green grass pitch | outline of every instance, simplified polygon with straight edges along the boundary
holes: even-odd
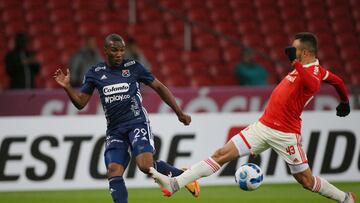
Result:
[[[201,196],[198,198],[194,198],[184,189],[177,193],[171,198],[162,197],[160,190],[156,188],[146,189],[129,189],[129,203],[234,203],[245,202],[258,203],[262,202],[279,203],[318,203],[333,202],[317,194],[304,190],[299,184],[263,184],[258,190],[250,192],[246,192],[239,189],[236,185],[216,186],[210,186],[202,187]],[[102,190],[79,190],[57,191],[15,192],[0,192],[0,202],[3,203],[112,203],[109,193],[106,189]],[[354,182],[350,183],[335,183],[335,185],[345,191],[354,191],[359,197],[360,193],[360,182]]]

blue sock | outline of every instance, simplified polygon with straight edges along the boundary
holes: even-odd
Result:
[[[128,195],[127,188],[126,188],[124,180],[122,176],[116,176],[109,178],[109,189],[114,203],[128,203]]]
[[[165,175],[169,175],[170,173],[172,177],[178,176],[183,173],[183,170],[177,169],[179,168],[174,167],[163,161],[159,160],[156,160],[154,164],[156,170],[162,174]]]

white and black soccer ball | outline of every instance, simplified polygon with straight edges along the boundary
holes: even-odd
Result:
[[[262,184],[263,180],[263,174],[261,169],[258,165],[251,163],[247,163],[238,168],[235,174],[235,180],[241,189],[247,191],[251,191],[255,190]]]

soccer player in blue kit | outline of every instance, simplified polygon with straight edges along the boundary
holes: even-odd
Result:
[[[179,121],[185,125],[189,125],[191,121],[191,117],[183,112],[176,102],[172,93],[144,67],[136,61],[124,59],[125,49],[125,43],[122,37],[116,34],[110,34],[105,39],[104,49],[107,60],[90,68],[86,74],[80,92],[72,88],[70,84],[70,74],[68,68],[66,75],[60,68],[55,72],[53,76],[57,83],[62,86],[75,106],[79,109],[84,108],[89,101],[94,90],[96,88],[100,97],[107,121],[107,125],[105,151],[104,155],[111,195],[115,203],[128,203],[128,195],[123,176],[123,174],[130,160],[129,148],[135,158],[138,168],[146,174],[149,174],[149,168],[154,167],[163,174],[177,176],[184,172],[162,161],[153,161],[154,143],[147,112],[142,105],[142,98],[140,93],[139,84],[141,82],[149,86],[158,93],[162,100],[168,104],[173,109],[177,116]],[[198,182],[193,182],[187,185],[187,189],[197,198],[200,192],[200,187]]]

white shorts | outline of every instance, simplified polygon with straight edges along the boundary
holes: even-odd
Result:
[[[280,156],[290,165],[294,165],[307,164],[308,161],[305,153],[302,147],[301,140],[301,136],[297,134],[291,133],[286,133],[267,127],[258,121],[250,125],[232,138],[232,140],[237,148],[240,156],[247,155],[246,150],[255,155],[259,154],[271,147]],[[245,146],[249,149],[244,150]],[[245,152],[245,154],[242,154],[242,151]]]

